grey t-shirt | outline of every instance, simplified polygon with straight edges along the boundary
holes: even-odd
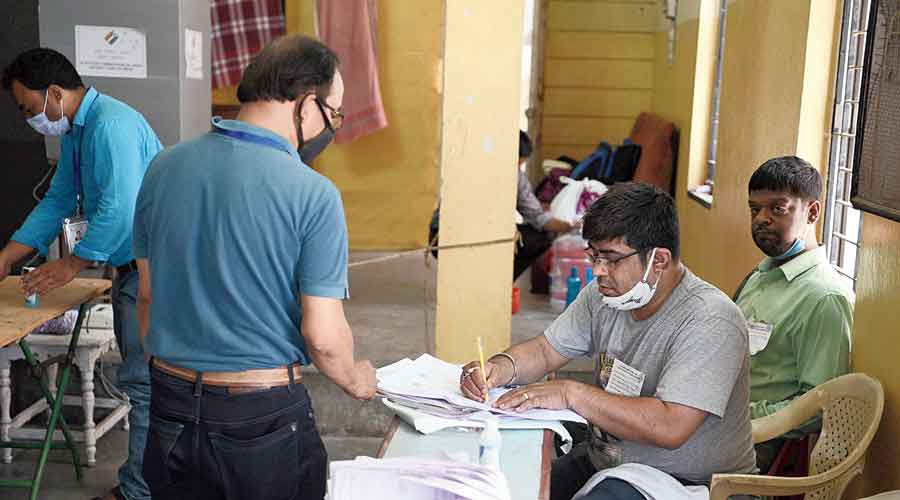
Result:
[[[749,413],[749,351],[746,324],[740,311],[729,298],[716,288],[686,270],[684,277],[660,309],[650,318],[636,322],[628,311],[617,311],[602,304],[601,295],[595,286],[585,287],[576,300],[544,333],[551,346],[565,358],[596,356],[596,376],[598,385],[605,388],[616,359],[639,371],[645,376],[639,395],[690,406],[709,413],[694,434],[678,449],[670,450],[639,442],[622,441],[610,435],[610,443],[620,447],[622,463],[633,462],[652,466],[680,479],[700,483],[708,483],[713,473],[752,473],[756,471]],[[595,428],[592,434],[591,457],[598,469],[610,465],[601,463],[605,444],[601,442],[600,430]]]

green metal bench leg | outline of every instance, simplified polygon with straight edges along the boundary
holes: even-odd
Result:
[[[36,500],[38,492],[50,450],[53,446],[53,435],[58,424],[64,436],[66,446],[71,452],[77,480],[81,480],[83,474],[78,453],[75,442],[65,421],[61,414],[62,404],[71,373],[71,369],[75,351],[77,345],[84,316],[86,305],[82,304],[79,308],[79,311],[62,370],[57,388],[57,397],[53,396],[42,376],[37,376],[38,383],[45,398],[52,409],[35,474],[31,484],[31,500]],[[39,368],[39,364],[34,357],[24,337],[19,344],[28,363],[34,369]]]

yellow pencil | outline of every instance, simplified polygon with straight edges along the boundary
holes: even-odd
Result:
[[[481,372],[485,387],[486,389],[487,387],[484,356],[482,341],[480,335],[477,339],[477,346],[479,354]],[[488,395],[485,391],[484,397],[484,401],[487,402],[488,400]]]

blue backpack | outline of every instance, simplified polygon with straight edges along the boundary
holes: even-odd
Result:
[[[571,177],[576,180],[587,178],[598,180],[608,185],[631,180],[640,158],[641,147],[632,143],[629,139],[625,139],[622,145],[614,149],[610,144],[604,141],[599,144],[596,150],[587,157],[572,170]]]

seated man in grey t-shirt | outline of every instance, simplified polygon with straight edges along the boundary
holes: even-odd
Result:
[[[480,401],[488,387],[527,383],[501,397],[496,404],[503,409],[572,409],[591,423],[591,438],[554,462],[551,480],[551,499],[570,499],[597,470],[635,462],[658,469],[687,485],[708,483],[714,473],[752,473],[756,472],[749,414],[749,355],[746,323],[739,309],[721,291],[692,274],[679,259],[679,230],[674,202],[669,195],[647,184],[616,184],[589,209],[582,230],[597,283],[586,286],[574,303],[541,335],[491,357],[485,365],[486,387],[476,361],[464,366],[460,389],[469,397]],[[595,385],[564,379],[538,382],[547,374],[584,355],[596,358]],[[604,480],[584,498],[645,498],[631,485],[619,480]]]

